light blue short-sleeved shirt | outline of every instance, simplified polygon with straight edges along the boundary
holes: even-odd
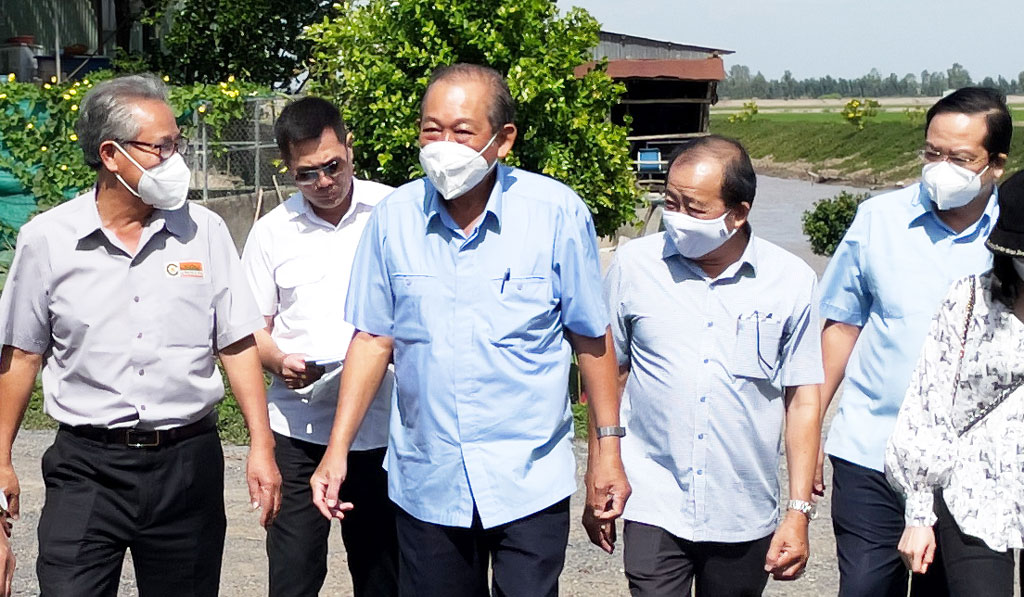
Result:
[[[693,541],[740,542],[763,538],[775,530],[778,518],[780,445],[785,411],[782,388],[822,383],[823,379],[815,272],[799,258],[760,238],[752,236],[741,258],[713,280],[697,265],[682,256],[663,233],[631,241],[619,249],[605,279],[617,356],[630,369],[620,409],[627,434],[622,441],[622,457],[633,491],[624,513],[625,519],[657,526],[680,538]]]
[[[984,272],[991,267],[991,254],[984,245],[999,211],[994,191],[980,220],[957,235],[937,216],[933,202],[920,184],[876,196],[863,203],[822,277],[821,316],[827,319],[863,328],[848,362],[842,398],[828,434],[826,453],[880,472],[884,470],[884,452],[931,321],[953,282],[968,275]]]
[[[360,331],[393,337],[396,384],[391,413],[387,464],[390,498],[412,516],[432,524],[471,527],[475,505],[485,529],[531,515],[569,496],[575,490],[572,419],[567,394],[570,347],[563,330],[594,338],[605,334],[609,320],[602,294],[596,238],[591,217],[583,201],[565,185],[543,176],[499,165],[496,182],[481,220],[467,238],[454,223],[433,186],[423,178],[402,186],[375,208],[356,253],[346,305],[346,319]]]

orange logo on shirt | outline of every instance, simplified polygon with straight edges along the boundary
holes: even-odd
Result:
[[[198,261],[183,261],[181,262],[173,262],[169,263],[165,266],[165,270],[168,276],[173,277],[204,278],[204,268],[202,262]]]

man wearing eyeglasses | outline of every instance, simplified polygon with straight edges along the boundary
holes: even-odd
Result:
[[[938,101],[927,113],[922,178],[920,183],[864,201],[823,275],[821,311],[826,321],[822,336],[825,377],[821,395],[823,417],[845,376],[843,397],[824,446],[833,466],[832,520],[836,538],[842,596],[906,596],[909,577],[896,546],[923,539],[904,527],[903,500],[887,482],[883,473],[885,448],[933,315],[953,281],[991,268],[991,254],[983,245],[998,214],[996,183],[1003,172],[1011,142],[1012,122],[1002,94],[990,88],[963,88]],[[915,595],[945,594],[944,574],[931,560],[932,568],[926,575],[914,575],[910,592]],[[815,493],[824,496],[823,453],[819,457]]]
[[[282,510],[266,536],[271,596],[318,596],[327,571],[327,544],[332,524],[314,507],[309,479],[326,450],[337,404],[341,368],[354,328],[345,321],[344,306],[355,251],[374,206],[392,191],[391,187],[353,177],[353,143],[336,106],[325,100],[308,96],[284,108],[275,126],[277,145],[299,191],[258,221],[252,229],[243,252],[243,264],[267,326],[256,335],[264,368],[273,375],[268,397],[271,426],[275,434],[275,454],[283,477]],[[382,466],[387,444],[392,375],[388,370],[348,455],[350,482],[345,485],[343,498],[356,506],[340,527],[356,597],[396,595],[397,549],[393,507],[387,495],[387,476]]]
[[[801,259],[754,235],[748,221],[757,181],[747,152],[734,140],[710,135],[686,145],[669,160],[663,233],[634,240],[618,249],[605,279],[622,389],[622,419],[630,433],[622,441],[622,457],[634,491],[624,511],[624,567],[632,596],[689,595],[695,585],[697,595],[760,595],[771,573],[778,581],[796,579],[807,564],[811,490],[819,438],[818,387],[822,380],[815,274]],[[584,517],[591,539],[611,553],[616,536],[613,525]],[[780,503],[778,479],[780,441],[784,422],[790,501]]]
[[[19,483],[11,464],[12,445],[41,365],[45,410],[61,425],[41,464],[46,494],[38,529],[39,553],[36,568],[43,596],[116,596],[125,550],[130,548],[141,595],[217,595],[225,533],[223,454],[216,428],[216,405],[225,393],[216,360],[220,359],[250,431],[251,443],[246,474],[253,506],[262,508],[261,523],[269,526],[277,511],[281,491],[254,332],[263,325],[223,219],[201,206],[186,202],[190,175],[179,152],[183,143],[162,82],[150,74],[103,81],[83,97],[76,131],[87,163],[97,171],[96,185],[86,193],[35,217],[21,229],[14,260],[0,302],[3,354],[0,369],[0,486],[14,518],[19,514]]]

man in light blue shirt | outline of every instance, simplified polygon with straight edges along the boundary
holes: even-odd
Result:
[[[629,434],[622,440],[622,456],[634,490],[624,513],[625,571],[633,597],[688,595],[695,584],[697,595],[753,595],[762,593],[770,571],[779,581],[797,578],[807,562],[811,490],[820,433],[818,385],[822,375],[815,272],[799,258],[752,234],[747,219],[756,189],[756,177],[745,149],[733,140],[712,136],[694,141],[670,161],[666,190],[665,233],[634,240],[618,249],[605,281],[621,375],[625,380],[621,411]],[[779,508],[779,451],[785,420],[790,502]]]
[[[400,594],[420,597],[488,595],[487,568],[492,567],[495,595],[556,596],[568,535],[568,496],[575,490],[572,419],[567,395],[569,358],[574,349],[589,393],[591,418],[605,435],[589,455],[588,498],[595,515],[607,521],[619,515],[630,490],[619,457],[618,399],[615,384],[615,358],[601,286],[596,240],[591,217],[584,203],[566,186],[542,176],[498,164],[515,142],[514,107],[504,79],[490,68],[460,64],[435,71],[423,100],[420,125],[421,163],[429,176],[402,186],[374,209],[355,257],[345,315],[357,330],[347,354],[335,423],[327,452],[311,482],[315,501],[326,516],[342,518],[351,505],[338,502],[338,487],[345,477],[346,452],[393,353],[396,377],[387,462],[390,497],[398,507]]]
[[[997,216],[996,181],[1002,175],[1013,129],[1003,96],[991,89],[963,88],[936,103],[928,112],[922,182],[863,202],[823,276],[821,312],[826,321],[822,338],[825,378],[821,396],[823,416],[845,375],[843,398],[830,429],[825,449],[834,465],[832,511],[841,578],[840,596],[906,595],[908,575],[897,550],[904,528],[902,499],[886,482],[883,471],[884,451],[932,318],[953,280],[989,269],[992,258],[984,243]],[[911,590],[914,595],[945,594],[941,570],[929,574],[915,578]],[[816,493],[824,493],[820,457]]]

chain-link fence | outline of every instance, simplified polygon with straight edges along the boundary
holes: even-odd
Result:
[[[190,198],[205,201],[221,197],[243,194],[256,194],[260,188],[272,192],[276,184],[282,184],[280,153],[274,140],[273,126],[279,113],[287,102],[287,98],[251,98],[246,100],[246,117],[226,123],[218,132],[206,123],[202,113],[194,111],[188,160],[193,175]]]

